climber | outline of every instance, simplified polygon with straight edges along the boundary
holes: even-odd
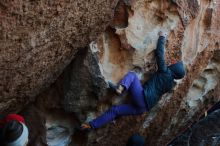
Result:
[[[0,124],[0,143],[4,146],[26,146],[28,142],[28,128],[26,127],[24,118],[22,116],[15,114],[10,114],[5,117],[0,119],[1,123]]]
[[[159,37],[156,50],[155,49],[155,54],[158,68],[157,72],[153,74],[151,78],[142,86],[140,81],[138,77],[141,75],[141,69],[136,68],[134,71],[131,71],[126,74],[118,86],[114,85],[111,83],[109,84],[110,88],[114,89],[115,92],[119,94],[123,94],[125,90],[131,93],[132,100],[132,104],[125,104],[114,106],[103,114],[97,118],[87,123],[82,124],[81,127],[82,130],[96,129],[115,119],[115,118],[119,116],[132,115],[139,115],[149,110],[156,105],[162,95],[167,92],[171,91],[174,85],[174,79],[182,79],[185,75],[185,70],[182,61],[177,62],[169,66],[166,65],[164,57],[165,34],[161,31],[158,33]]]

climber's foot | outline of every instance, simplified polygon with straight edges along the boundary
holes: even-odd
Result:
[[[80,127],[80,130],[83,131],[91,130],[92,129],[91,125],[87,123],[83,123]]]
[[[113,84],[115,83],[109,82],[108,82],[110,89],[111,89],[119,95],[122,94],[122,93],[124,89],[125,88],[121,85],[118,85],[120,86]]]
[[[121,85],[119,85],[118,89],[115,91],[120,95],[123,93],[124,89],[125,88]]]

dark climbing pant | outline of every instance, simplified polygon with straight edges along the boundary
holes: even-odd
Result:
[[[112,108],[110,109],[103,114],[97,118],[89,122],[93,129],[96,129],[115,119],[116,117],[120,116],[135,115],[139,115],[146,111],[148,111],[147,105],[145,102],[144,91],[140,81],[137,76],[134,72],[130,72],[126,74],[120,83],[120,85],[124,86],[126,90],[127,90],[131,93],[132,99],[132,104],[124,104],[110,107]]]

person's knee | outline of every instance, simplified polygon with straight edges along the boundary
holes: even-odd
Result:
[[[136,77],[136,75],[134,71],[130,71],[126,74],[131,78]]]
[[[133,71],[129,71],[129,73],[127,74],[130,79],[132,83],[136,80],[139,80],[137,73]]]

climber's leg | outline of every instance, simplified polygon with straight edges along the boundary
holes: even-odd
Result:
[[[119,116],[134,115],[139,115],[146,111],[146,108],[145,107],[141,108],[137,107],[127,104],[123,104],[123,105],[114,106],[103,114],[97,118],[90,122],[89,123],[93,129],[95,129],[99,128],[104,125],[113,120],[117,117]]]
[[[133,104],[138,107],[142,108],[146,106],[144,92],[142,85],[140,81],[135,72],[128,72],[122,80],[121,79],[120,85],[121,85],[126,89],[124,90],[128,90],[131,94]]]

